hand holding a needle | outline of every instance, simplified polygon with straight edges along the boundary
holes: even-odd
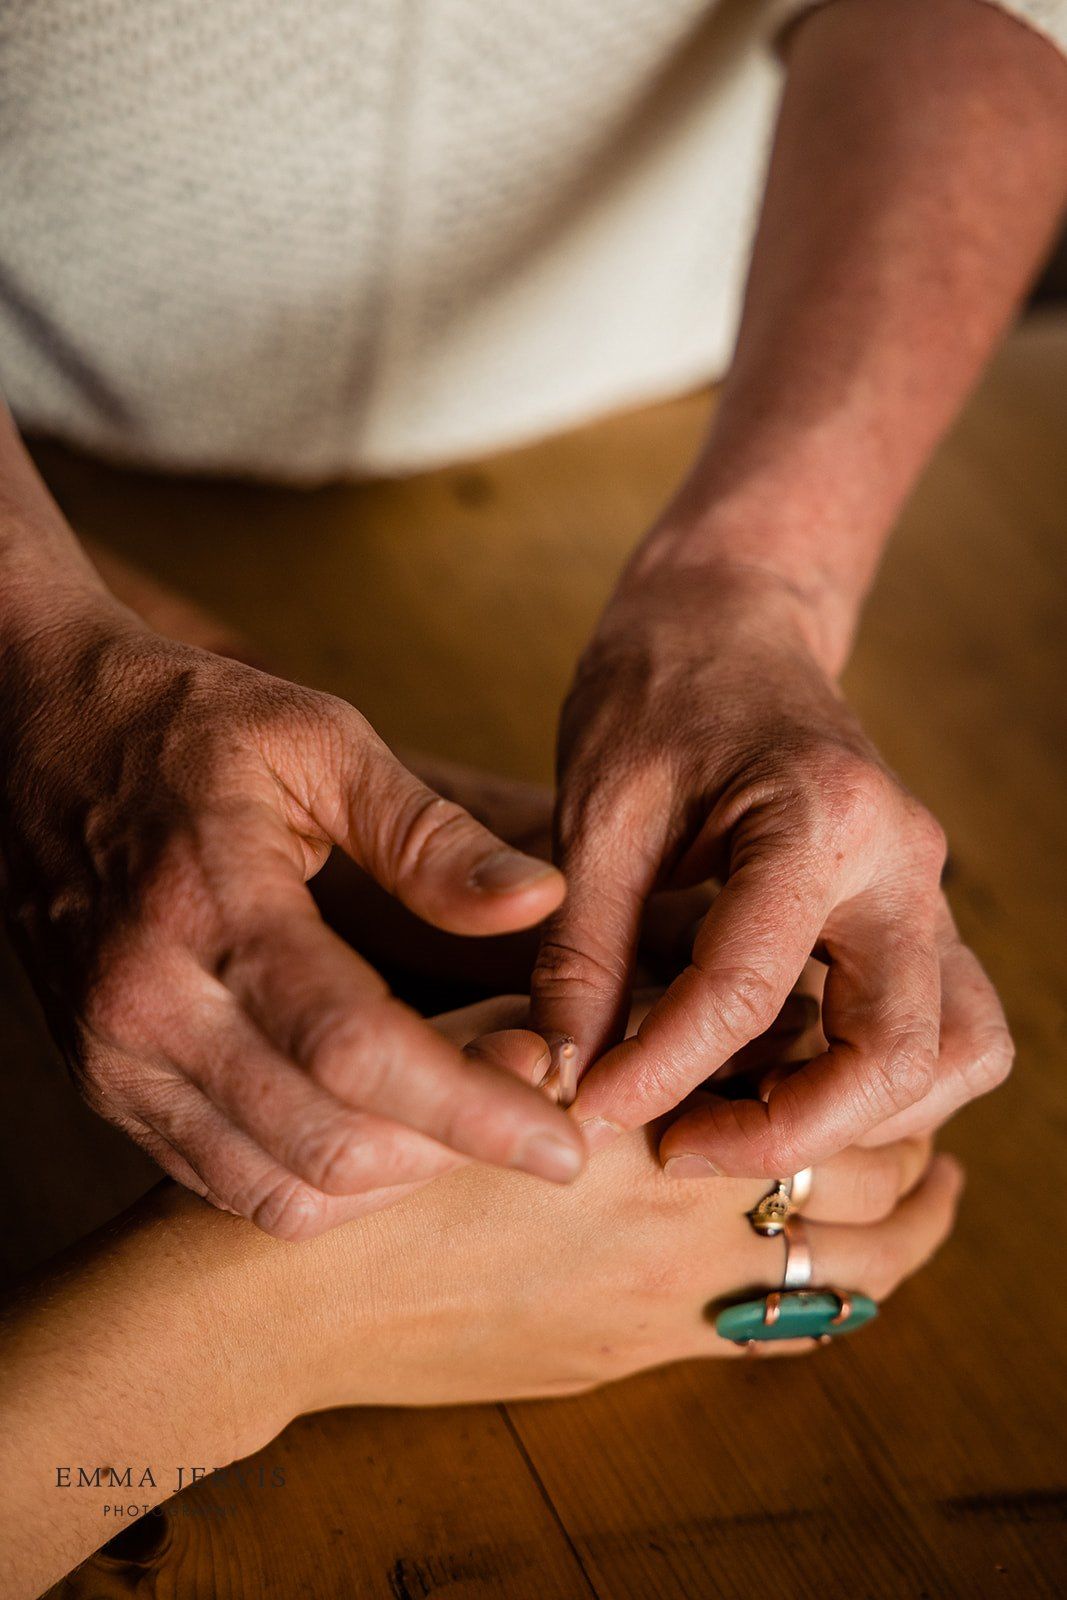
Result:
[[[674,1176],[774,1174],[795,1171],[856,1142],[879,1142],[924,1133],[1006,1076],[1012,1047],[997,996],[974,956],[960,942],[940,887],[945,838],[935,821],[884,765],[809,647],[795,600],[783,587],[723,571],[703,595],[692,581],[616,595],[565,705],[561,733],[556,856],[569,884],[566,902],[548,920],[533,981],[533,1023],[553,1047],[561,1098],[571,1101],[591,1149],[682,1105],[688,1095],[773,1024],[813,951],[828,968],[822,1005],[826,1051],[751,1101],[707,1096],[668,1127],[659,1154]],[[724,886],[697,930],[690,963],[652,1008],[633,1037],[621,1043],[638,932],[646,900],[656,889],[684,887],[714,877]],[[713,631],[699,625],[700,610],[716,619]]]

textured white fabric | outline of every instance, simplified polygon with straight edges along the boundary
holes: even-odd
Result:
[[[781,73],[770,43],[784,16],[779,0],[4,0],[0,7],[0,384],[22,423],[121,458],[164,466],[306,479],[409,470],[532,437],[613,407],[677,391],[722,372],[729,356]],[[1067,0],[1000,0],[1062,27]]]

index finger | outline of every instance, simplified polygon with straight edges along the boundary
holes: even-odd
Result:
[[[597,804],[561,844],[560,864],[567,880],[567,898],[545,925],[531,980],[531,1025],[551,1043],[562,1103],[572,1101],[584,1069],[623,1034],[643,910],[659,870],[665,842],[665,805],[657,787],[648,784],[637,791],[598,796]]]
[[[376,972],[322,922],[303,884],[272,890],[241,928],[217,973],[274,1047],[345,1104],[384,1117],[429,1136],[457,1153],[559,1182],[571,1181],[582,1166],[581,1140],[569,1118],[536,1091],[484,1061],[467,1056],[411,1010],[393,998]]]
[[[774,1085],[765,1099],[729,1101],[709,1093],[700,1107],[681,1116],[664,1138],[661,1156],[693,1155],[705,1161],[708,1173],[782,1175],[809,1166],[850,1145],[926,1098],[936,1075],[941,994],[938,956],[927,911],[918,905],[903,909],[898,902],[872,890],[841,908],[824,937],[830,964],[823,1000],[823,1026],[829,1048]]]
[[[767,845],[732,872],[703,922],[695,940],[691,965],[672,983],[633,1036],[609,1052],[585,1077],[574,1109],[580,1123],[596,1119],[617,1130],[634,1128],[670,1111],[737,1052],[771,1025],[792,989],[821,934],[835,897],[831,878],[799,843]]]

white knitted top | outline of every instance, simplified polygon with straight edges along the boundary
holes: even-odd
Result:
[[[164,466],[304,479],[405,470],[476,453],[574,423],[602,410],[676,392],[721,373],[729,358],[781,72],[771,42],[782,24],[811,0],[6,0],[0,6],[0,384],[21,423],[120,458]],[[993,0],[1024,16],[1067,48],[1067,0]]]

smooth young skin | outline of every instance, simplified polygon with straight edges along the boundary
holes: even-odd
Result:
[[[707,444],[691,475],[629,564],[579,667],[560,725],[556,858],[568,878],[568,898],[548,924],[533,981],[535,1025],[558,1045],[570,1038],[569,1087],[591,1066],[575,1106],[593,1147],[670,1109],[772,1018],[812,950],[829,964],[822,1022],[830,1047],[763,1102],[713,1102],[672,1126],[663,1157],[688,1155],[687,1172],[790,1172],[852,1142],[926,1130],[1007,1074],[1012,1050],[1000,1005],[980,966],[959,940],[938,883],[946,851],[941,828],[885,767],[836,687],[880,550],[906,495],[1004,329],[1048,243],[1067,194],[1067,64],[1049,41],[982,0],[834,0],[800,20],[787,44],[788,74],[736,355]],[[616,1048],[643,901],[654,887],[714,875],[726,880],[682,973],[633,1040]]]
[[[666,1361],[741,1353],[717,1337],[706,1311],[711,1302],[781,1281],[782,1243],[757,1239],[743,1217],[766,1188],[760,1180],[725,1180],[713,1185],[666,1182],[644,1130],[619,1140],[570,1188],[548,1188],[521,1176],[470,1165],[383,1210],[294,1248],[272,1241],[240,1219],[225,1216],[168,1185],[51,1270],[0,1317],[0,1590],[7,1600],[29,1600],[110,1536],[101,1512],[116,1490],[56,1488],[56,1466],[149,1465],[158,1486],[117,1492],[128,1503],[155,1504],[173,1489],[176,1463],[222,1466],[263,1446],[300,1412],[339,1405],[428,1405],[569,1394]],[[817,1170],[806,1212],[818,1280],[884,1298],[945,1239],[962,1182],[957,1165],[914,1140],[838,1156]],[[546,1057],[542,1040],[519,1030],[500,1031],[526,1004],[504,1000],[438,1020],[456,1048],[480,1028],[497,1030],[472,1048],[498,1070],[533,1078]],[[809,1351],[805,1341],[773,1346],[774,1353]]]

